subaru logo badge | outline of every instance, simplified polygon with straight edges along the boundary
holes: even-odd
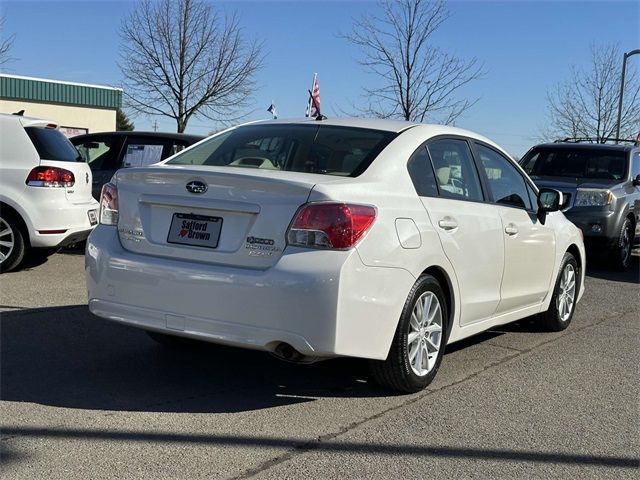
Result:
[[[204,182],[198,181],[191,181],[186,185],[186,189],[190,192],[196,194],[201,194],[206,192],[208,188],[206,184]]]

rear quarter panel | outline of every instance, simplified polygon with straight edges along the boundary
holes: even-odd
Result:
[[[454,307],[451,318],[454,329],[459,322],[459,314],[455,298],[459,297],[458,281],[452,266],[444,254],[440,241],[429,216],[416,192],[407,170],[407,161],[416,149],[431,136],[418,127],[404,132],[391,142],[366,171],[358,177],[344,183],[317,184],[310,194],[309,201],[326,201],[331,200],[374,205],[378,211],[375,223],[355,247],[365,266],[389,270],[400,269],[411,274],[395,276],[403,282],[401,288],[394,288],[395,308],[387,310],[395,313],[388,321],[393,323],[393,328],[385,331],[387,345],[391,344],[396,325],[409,292],[418,277],[429,267],[436,267],[446,274],[454,298],[452,303]],[[411,219],[417,227],[416,235],[408,242],[413,248],[402,247],[396,227],[396,219]]]

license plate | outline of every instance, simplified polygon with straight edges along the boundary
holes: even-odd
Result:
[[[98,223],[97,216],[97,210],[93,209],[95,210],[89,210],[88,212],[88,216],[90,223],[91,226],[93,226],[97,224]]]
[[[216,248],[218,245],[223,219],[220,217],[215,217],[191,214],[175,213],[174,212],[167,239],[168,243],[188,245],[211,248]]]

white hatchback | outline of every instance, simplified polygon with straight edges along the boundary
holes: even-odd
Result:
[[[98,202],[93,199],[91,193],[92,176],[90,169],[70,142],[58,129],[58,125],[54,122],[15,115],[0,114],[0,272],[9,271],[17,267],[27,254],[46,255],[65,245],[85,240],[97,223]]]
[[[166,343],[185,337],[267,351],[287,360],[308,361],[345,355],[371,359],[373,377],[383,385],[403,391],[418,391],[435,377],[446,345],[499,325],[540,313],[540,321],[553,331],[567,328],[584,287],[585,256],[581,232],[560,213],[561,192],[537,189],[521,168],[490,140],[457,128],[389,121],[351,120],[273,121],[243,125],[214,135],[156,166],[122,170],[102,190],[99,225],[88,239],[86,267],[90,311],[99,316],[147,330],[154,338]]]

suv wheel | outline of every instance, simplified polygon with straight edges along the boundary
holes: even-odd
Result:
[[[631,254],[634,238],[634,232],[632,223],[629,218],[625,218],[621,228],[619,237],[611,253],[611,257],[614,267],[620,270],[626,270],[630,264]]]
[[[433,380],[441,363],[445,347],[448,316],[444,294],[437,280],[428,274],[418,278],[407,299],[387,359],[383,361],[371,361],[371,371],[374,378],[380,385],[396,390],[412,393],[423,389]]]
[[[25,251],[25,242],[21,231],[16,220],[12,215],[7,215],[4,211],[0,216],[0,273],[11,271],[18,266],[24,257]]]

